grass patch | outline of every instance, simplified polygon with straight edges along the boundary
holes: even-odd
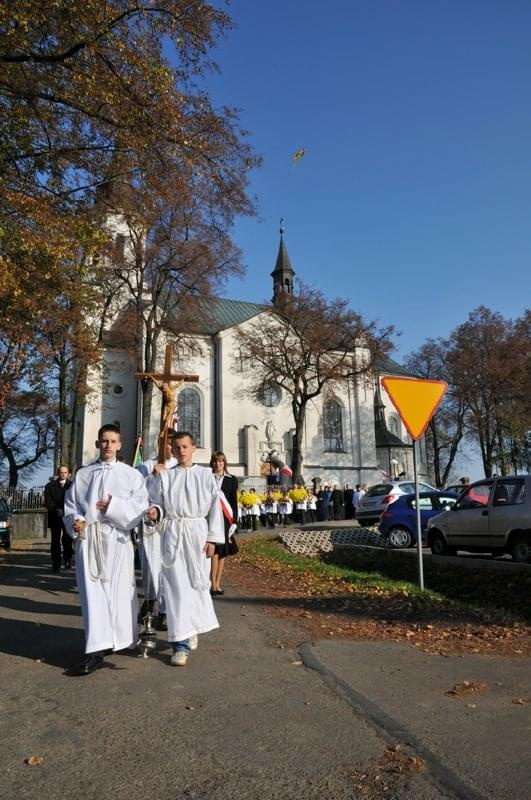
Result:
[[[391,605],[396,608],[401,602],[409,610],[454,614],[462,610],[508,623],[531,622],[531,576],[526,572],[509,573],[501,571],[464,569],[447,565],[437,565],[427,559],[424,564],[425,591],[419,590],[416,559],[383,550],[370,551],[359,548],[339,548],[318,558],[311,558],[293,553],[278,541],[262,540],[243,542],[239,553],[241,560],[269,573],[285,575],[292,587],[303,595],[315,597],[334,594],[353,594],[357,602],[383,612]]]

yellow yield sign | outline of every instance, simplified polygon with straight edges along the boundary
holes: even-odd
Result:
[[[406,428],[414,441],[421,437],[439,406],[448,387],[446,381],[390,376],[382,377],[382,383]]]

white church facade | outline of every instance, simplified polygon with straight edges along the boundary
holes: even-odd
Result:
[[[247,391],[248,379],[238,357],[237,331],[256,320],[259,315],[272,312],[257,304],[235,300],[215,298],[209,301],[208,323],[200,334],[194,334],[195,354],[191,356],[182,339],[175,349],[173,367],[180,372],[198,375],[198,382],[183,384],[178,392],[175,427],[192,432],[197,442],[196,462],[207,465],[214,450],[221,450],[226,454],[229,470],[246,486],[263,487],[272,460],[290,465],[294,427],[290,399],[277,385],[266,385],[258,398]],[[387,358],[379,367],[380,373],[347,381],[332,393],[319,396],[309,405],[305,420],[303,440],[303,475],[306,483],[373,484],[402,473],[413,476],[412,444],[397,414],[380,385],[381,374],[411,374],[395,362]],[[78,463],[86,463],[96,456],[95,443],[98,429],[103,423],[118,423],[122,433],[124,460],[132,464],[135,443],[141,427],[141,390],[129,357],[117,347],[108,346],[103,353],[103,368],[91,376],[91,393],[79,421],[79,444]],[[281,233],[280,245],[273,277],[274,291],[292,291],[294,275]],[[144,458],[151,457],[156,453],[161,411],[161,393],[155,389],[149,439],[143,446]],[[422,443],[417,443],[417,459],[421,476],[428,477]],[[173,343],[169,332],[160,345],[159,365],[162,369],[166,343]]]

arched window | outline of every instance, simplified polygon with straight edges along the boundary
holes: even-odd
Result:
[[[323,421],[324,451],[339,452],[344,451],[343,434],[343,422],[342,418],[343,412],[343,408],[337,400],[331,399],[324,404],[323,409]]]
[[[398,419],[393,415],[391,415],[388,420],[388,425],[387,425],[389,432],[393,434],[398,438],[400,438],[400,432]]]
[[[193,388],[185,388],[180,391],[177,401],[177,429],[190,432],[198,446],[201,440],[201,399],[198,391]]]

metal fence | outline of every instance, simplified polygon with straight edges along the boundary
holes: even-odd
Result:
[[[44,486],[40,486],[29,489],[11,489],[0,486],[0,497],[6,500],[8,505],[11,510],[37,510],[45,508],[44,497]]]

